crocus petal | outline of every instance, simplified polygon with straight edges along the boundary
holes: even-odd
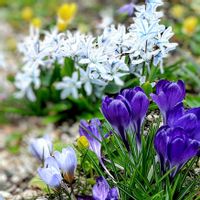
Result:
[[[96,200],[105,200],[108,195],[108,194],[110,190],[110,188],[107,182],[103,177],[99,177],[98,179],[97,177],[96,183],[93,188],[92,193],[93,191],[93,198]]]
[[[40,168],[38,169],[38,173],[40,177],[45,183],[51,187],[57,187],[61,184],[62,178],[62,177],[59,171],[53,167],[48,167],[50,168]]]
[[[131,106],[133,113],[133,119],[137,120],[140,119],[141,119],[142,122],[147,112],[149,105],[149,101],[146,95],[142,92],[137,92],[133,98],[132,98],[131,102]]]
[[[197,123],[197,118],[195,114],[191,113],[187,113],[189,114],[186,114],[179,118],[174,124],[175,127],[182,127],[184,130],[189,132],[195,129],[197,125],[198,121]]]
[[[110,190],[107,196],[106,200],[118,200],[119,199],[119,195],[118,190],[117,188],[114,188],[110,189]]]
[[[68,182],[72,182],[74,178],[74,174],[77,166],[77,159],[76,154],[72,147],[67,147],[62,150],[62,152],[55,151],[54,156],[57,162],[59,167],[62,171],[64,178],[67,179]]]
[[[100,123],[99,119],[92,119],[89,123],[84,120],[81,120],[80,124],[79,129],[80,136],[85,136],[87,139],[90,145],[90,150],[91,150],[96,154],[99,159],[101,159],[101,145],[102,137],[99,131],[100,131],[101,125],[101,121]]]
[[[29,148],[30,151],[33,155],[34,156],[39,160],[42,161],[46,159],[48,157],[49,157],[52,152],[53,148],[53,145],[49,138],[44,138],[46,137],[42,138],[32,139],[30,143]]]
[[[172,126],[174,126],[176,122],[179,118],[183,116],[184,112],[184,109],[182,101],[181,103],[177,104],[173,109],[167,112],[167,125]]]

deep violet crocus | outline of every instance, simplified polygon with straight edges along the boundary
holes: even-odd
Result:
[[[30,151],[38,160],[43,161],[52,154],[53,149],[53,145],[51,140],[49,136],[47,135],[43,136],[45,137],[33,139],[30,142],[29,149]]]
[[[118,200],[119,198],[118,189],[116,188],[110,188],[110,187],[105,178],[103,177],[99,177],[98,179],[97,177],[96,183],[93,187],[92,193],[93,195],[93,200]]]
[[[44,167],[38,169],[38,173],[40,177],[46,184],[52,188],[56,188],[60,186],[62,179],[61,173],[58,165],[56,161],[53,157],[50,157],[46,158],[44,163]]]
[[[94,152],[101,161],[101,145],[102,137],[99,131],[101,130],[99,130],[101,127],[101,121],[100,123],[99,119],[93,119],[88,123],[87,121],[83,120],[81,120],[79,128],[79,132],[80,136],[85,136],[87,139],[89,143],[89,146],[90,150]]]
[[[103,100],[102,107],[102,111],[105,117],[108,121],[117,131],[121,137],[128,150],[129,150],[129,147],[127,139],[127,135],[126,133],[129,128],[132,127],[136,133],[136,138],[137,144],[140,148],[141,142],[141,127],[149,105],[149,101],[146,95],[143,90],[139,87],[136,87],[132,89],[126,89],[122,91],[120,95],[118,95],[115,99],[107,97]]]
[[[160,80],[156,85],[156,94],[151,94],[151,96],[153,100],[157,105],[162,113],[163,119],[165,125],[168,117],[168,113],[171,110],[180,103],[182,102],[185,97],[185,87],[184,82],[180,80],[176,83],[177,82],[172,82],[165,80]]]
[[[131,120],[131,116],[132,116],[131,112],[131,108],[128,101],[121,95],[118,95],[115,99],[107,97],[105,97],[102,103],[102,111],[105,117],[108,121],[113,127],[120,136],[126,147],[128,151],[130,150],[129,145],[127,140],[127,136],[126,132],[129,127]]]
[[[68,183],[72,183],[74,179],[74,174],[77,167],[77,159],[76,154],[73,148],[72,147],[69,147],[62,149],[62,152],[55,151],[54,154],[54,156],[59,168],[61,171],[64,178]]]
[[[180,104],[179,104],[173,109],[169,112],[168,111],[167,125],[169,125],[171,127],[181,127],[185,130],[187,131],[189,137],[196,140],[200,141],[200,108],[194,108],[186,110],[185,110],[182,103]]]
[[[137,87],[136,87],[132,89],[126,89],[122,91],[122,94],[129,103],[129,104],[131,108],[131,123],[136,133],[136,140],[139,147],[141,144],[141,127],[143,123],[145,117],[148,110],[149,105],[149,101],[148,98],[142,89],[143,88]]]
[[[159,157],[161,166],[161,169],[163,173],[170,169],[175,168],[175,169],[171,174],[172,179],[176,174],[184,165],[188,161],[195,156],[196,156],[200,147],[199,142],[190,138],[189,138],[187,133],[184,129],[179,127],[171,128],[168,126],[162,126],[157,132],[154,141],[154,146]]]

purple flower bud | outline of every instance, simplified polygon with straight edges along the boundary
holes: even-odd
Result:
[[[92,119],[89,123],[83,120],[82,119],[80,123],[79,130],[80,136],[85,136],[89,142],[90,146],[89,145],[90,150],[94,152],[101,161],[101,145],[102,137],[99,131],[99,130],[101,127],[101,121],[100,123],[99,119]]]
[[[108,121],[113,127],[115,129],[122,139],[127,149],[129,150],[129,147],[126,134],[126,130],[127,130],[130,124],[132,115],[130,106],[128,102],[122,95],[118,95],[115,99],[107,97],[106,96],[102,103],[102,111],[105,117]]]
[[[136,87],[132,89],[126,89],[122,91],[122,96],[124,96],[127,101],[128,101],[131,108],[131,121],[133,126],[136,133],[137,144],[140,146],[141,145],[141,141],[140,130],[145,117],[148,110],[149,105],[149,101],[148,98],[144,92],[140,87]]]
[[[49,157],[45,159],[44,166],[43,168],[39,168],[38,171],[38,173],[41,179],[49,186],[53,188],[55,187],[59,187],[61,183],[62,179],[62,178],[58,165],[56,161],[53,157]]]
[[[174,177],[178,170],[189,160],[193,157],[196,156],[200,147],[200,143],[198,141],[190,139],[188,136],[187,132],[183,129],[179,127],[171,128],[168,126],[162,126],[157,132],[154,141],[154,145],[157,153],[160,159],[161,165],[161,170],[166,173],[166,170],[171,169],[175,166],[175,171],[172,172],[171,176]]]
[[[30,151],[38,160],[43,161],[52,154],[53,149],[53,145],[49,137],[48,136],[44,136],[43,138],[32,139],[30,143],[29,148]]]
[[[77,159],[76,154],[73,148],[71,147],[67,147],[62,150],[62,152],[57,152],[59,151],[54,152],[54,156],[56,161],[57,161],[59,167],[62,172],[64,178],[67,182],[71,183],[74,179],[74,175],[77,165]]]
[[[151,96],[153,100],[158,106],[162,114],[163,118],[164,124],[166,124],[167,116],[169,111],[171,110],[180,103],[182,102],[185,97],[185,86],[183,81],[179,80],[177,83],[168,81],[166,80],[160,80],[156,85],[156,94],[151,94]]]
[[[128,3],[130,4],[126,4],[121,7],[118,9],[118,13],[123,14],[129,14],[127,15],[132,16],[134,11],[134,7],[135,7],[134,3]]]
[[[96,200],[118,200],[119,198],[119,196],[117,188],[113,188],[111,189],[109,185],[105,179],[106,178],[100,177],[98,179],[97,177],[96,183],[93,187],[93,199]]]

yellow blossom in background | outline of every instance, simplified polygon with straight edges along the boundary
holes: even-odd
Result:
[[[80,148],[88,148],[89,146],[89,142],[85,136],[82,136],[78,138],[77,142],[77,146]]]
[[[34,27],[39,29],[40,28],[41,28],[42,23],[40,18],[36,17],[37,18],[33,18],[31,22],[31,25],[34,26]]]
[[[177,4],[173,6],[170,11],[171,15],[175,18],[182,18],[184,15],[185,11],[185,7],[179,4]]]
[[[61,20],[66,23],[67,23],[67,24],[71,22],[71,21],[74,17],[76,13],[77,9],[77,4],[73,3],[68,4],[66,3],[62,5],[58,8],[57,16],[58,15],[59,20]]]
[[[57,27],[58,31],[62,32],[65,31],[68,25],[68,24],[62,21],[58,20],[57,25]]]
[[[184,20],[183,25],[183,32],[188,35],[190,36],[194,34],[196,32],[198,24],[198,20],[197,17],[193,16],[189,16],[191,17],[188,17]]]
[[[7,0],[0,0],[0,6],[4,6],[7,5],[8,1],[7,3]]]
[[[31,8],[30,7],[26,7],[22,10],[21,15],[22,19],[26,21],[30,21],[31,20],[33,16],[33,12]]]

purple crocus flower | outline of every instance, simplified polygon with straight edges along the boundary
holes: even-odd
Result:
[[[155,148],[160,160],[161,166],[161,170],[162,170],[164,174],[166,171],[175,167],[175,170],[171,173],[171,177],[173,178],[179,169],[188,161],[193,157],[196,156],[200,147],[200,143],[197,141],[190,138],[189,138],[187,133],[184,129],[179,127],[171,128],[168,126],[162,126],[157,132],[154,140],[154,144]]]
[[[57,162],[59,167],[62,172],[64,179],[69,183],[71,183],[74,179],[74,175],[77,165],[77,159],[76,154],[73,148],[72,147],[68,147],[63,149],[62,148],[62,152],[55,151],[54,154],[55,159]]]
[[[101,145],[102,137],[99,131],[99,130],[101,127],[101,121],[100,123],[99,119],[92,119],[89,123],[84,120],[81,120],[80,124],[79,129],[80,136],[84,136],[86,137],[88,141],[90,146],[89,145],[90,150],[94,152],[101,161]]]
[[[45,159],[44,166],[43,168],[39,168],[38,171],[38,173],[40,177],[46,184],[52,188],[55,188],[60,186],[62,179],[62,178],[59,167],[56,161],[53,157],[49,157]]]
[[[38,160],[43,161],[52,154],[53,149],[53,145],[51,139],[47,135],[41,138],[32,139],[30,143],[29,148],[30,151]]]
[[[176,106],[170,111],[168,112],[167,123],[170,127],[180,127],[184,129],[188,134],[188,137],[191,137],[189,138],[194,139],[200,142],[200,108],[194,108],[186,110],[184,108],[182,103],[181,103]]]
[[[134,10],[135,4],[131,2],[131,3],[123,5],[123,6],[118,9],[118,13],[123,14],[129,14],[127,15],[132,16],[134,12]]]
[[[143,88],[137,87],[136,87],[132,89],[126,89],[122,91],[122,96],[124,96],[127,101],[128,101],[131,108],[131,122],[134,129],[136,133],[136,140],[139,147],[141,146],[141,127],[149,107],[149,102],[148,98],[142,89]]]
[[[126,132],[129,127],[131,120],[132,113],[131,112],[131,108],[129,103],[122,95],[118,95],[115,99],[107,97],[105,97],[102,103],[102,111],[105,117],[108,121],[113,127],[115,129],[122,139],[128,151],[130,150],[128,143],[127,138]]]
[[[109,185],[105,179],[104,177],[99,177],[98,179],[97,177],[96,183],[93,187],[92,194],[93,192],[93,199],[96,200],[118,200],[119,198],[119,196],[117,188],[113,188],[111,189]]]
[[[185,97],[185,86],[183,81],[179,80],[177,83],[168,81],[166,80],[160,80],[156,85],[156,94],[151,94],[151,96],[153,100],[158,106],[162,114],[163,118],[164,124],[166,124],[167,116],[169,111],[171,110],[180,103],[182,102]]]

